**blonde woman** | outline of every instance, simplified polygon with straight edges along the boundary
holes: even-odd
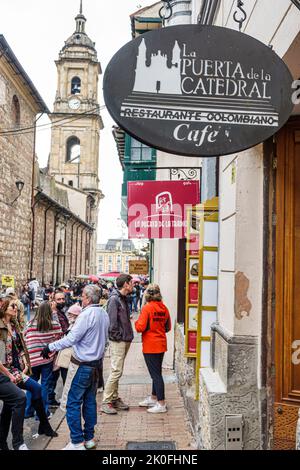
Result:
[[[152,380],[152,395],[140,402],[139,406],[148,408],[148,413],[162,413],[167,411],[165,400],[165,392],[164,383],[162,375],[162,365],[164,354],[167,350],[167,339],[166,334],[171,328],[171,321],[168,309],[163,303],[159,286],[156,284],[150,284],[147,288],[144,295],[145,304],[142,309],[139,318],[135,323],[136,332],[142,332],[142,339],[143,353],[146,364]]]
[[[0,311],[0,348],[3,352],[3,365],[7,371],[14,377],[15,383],[19,388],[31,392],[32,396],[32,405],[40,421],[38,430],[38,434],[45,434],[51,437],[56,437],[57,434],[51,427],[47,417],[42,398],[42,389],[41,385],[30,377],[32,373],[29,354],[25,342],[24,337],[17,320],[17,305],[14,300],[5,300],[2,305]],[[3,439],[4,442],[7,438],[10,422],[8,419],[6,425],[6,434]]]

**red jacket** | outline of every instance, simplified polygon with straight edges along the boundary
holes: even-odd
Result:
[[[166,306],[161,302],[155,301],[151,301],[143,307],[138,320],[135,323],[136,332],[142,332],[143,353],[159,353],[167,351],[167,343],[166,332],[170,331],[171,327],[171,321],[169,312]]]

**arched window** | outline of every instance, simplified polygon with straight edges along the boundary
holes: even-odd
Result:
[[[13,124],[16,128],[17,127],[20,125],[20,106],[18,97],[15,95],[13,96],[12,105],[12,118]]]
[[[77,137],[73,136],[67,140],[67,147],[66,162],[68,162],[78,164],[80,163],[80,141]]]
[[[71,83],[71,94],[76,95],[81,93],[81,82],[80,78],[76,76],[77,77],[73,77]]]

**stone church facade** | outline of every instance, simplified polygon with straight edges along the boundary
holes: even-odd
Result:
[[[2,53],[0,59],[0,114],[1,118],[0,139],[0,170],[2,183],[0,189],[0,282],[2,275],[14,276],[16,288],[34,276],[42,283],[52,281],[59,284],[79,274],[96,274],[96,244],[99,202],[104,197],[99,188],[98,168],[100,131],[103,127],[98,100],[98,79],[101,69],[94,44],[85,32],[85,18],[81,8],[76,18],[76,28],[74,34],[66,41],[57,61],[58,84],[53,114],[49,110],[3,37],[0,35],[0,46]],[[39,169],[35,152],[35,120],[38,113],[48,113],[52,125],[51,148],[47,169]],[[19,198],[11,204],[18,192],[15,183],[21,180],[25,185]],[[24,127],[30,127],[30,132],[21,132]]]

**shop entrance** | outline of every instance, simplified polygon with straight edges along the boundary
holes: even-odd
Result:
[[[300,115],[291,119],[288,123],[278,134],[276,139],[277,157],[276,198],[276,263],[275,294],[276,300],[274,334],[274,363],[275,367],[274,382],[274,449],[295,449],[296,435],[296,427],[300,405]]]

